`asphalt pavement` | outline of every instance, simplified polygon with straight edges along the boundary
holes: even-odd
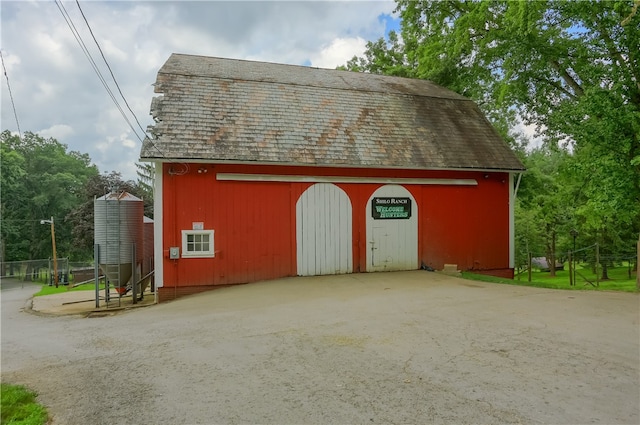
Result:
[[[436,424],[459,423],[640,424],[640,377],[639,298],[637,293],[550,290],[478,282],[422,271],[280,279],[220,289],[166,303],[101,316],[34,314],[35,303],[28,299],[39,287],[2,284],[2,381],[27,385],[39,394],[38,400],[48,407],[54,424],[341,424],[383,423]]]

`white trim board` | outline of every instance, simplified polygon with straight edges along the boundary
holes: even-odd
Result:
[[[518,184],[514,189],[514,174],[510,172],[509,177],[509,222],[509,268],[514,269],[515,267],[515,205],[516,197],[518,186],[520,182],[520,178],[518,178]],[[523,174],[519,174],[520,177]]]
[[[433,178],[396,178],[374,177],[327,176],[286,175],[258,174],[228,173],[217,173],[215,178],[219,181],[245,181],[268,182],[293,182],[316,183],[355,183],[396,184],[435,185],[477,186],[478,182],[474,179],[455,179]]]
[[[140,158],[141,162],[156,162],[168,164],[183,164],[187,163],[217,165],[215,164],[228,165],[256,165],[279,166],[288,166],[307,167],[311,169],[321,167],[335,169],[353,168],[370,170],[374,169],[426,171],[446,171],[477,172],[522,173],[526,171],[524,168],[520,169],[457,167],[440,167],[382,166],[347,164],[320,164],[298,163],[274,161],[276,162],[230,160],[189,158],[184,158],[148,157]]]
[[[163,231],[163,180],[164,176],[161,163],[155,162],[154,165],[154,278],[155,288],[163,287],[164,269],[164,261],[163,252],[164,248]],[[158,292],[156,289],[155,294],[155,302],[158,303]]]

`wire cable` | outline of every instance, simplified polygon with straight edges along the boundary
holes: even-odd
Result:
[[[137,138],[142,142],[142,139],[133,126],[120,105],[92,57],[73,21],[64,6],[60,0],[54,0],[58,8],[83,52],[89,61],[92,67],[114,103],[129,126]]]
[[[75,26],[71,17],[60,0],[54,0],[57,6],[84,54],[89,61],[93,69],[117,108],[133,133],[141,143],[145,143],[143,139],[138,133],[117,100],[115,96],[90,53],[79,32]],[[115,84],[129,110],[135,119],[143,134],[150,145],[159,153],[161,157],[166,159],[163,151],[158,148],[147,133],[142,127],[137,117],[129,105],[121,90],[109,65],[95,37],[86,17],[83,12],[78,2],[76,1],[81,14],[107,66]]]
[[[148,137],[145,129],[143,128],[134,112],[130,106],[123,93],[108,62],[96,38],[82,9],[78,0],[75,1],[77,5],[89,31],[104,61],[109,71],[119,93],[124,101],[125,104],[135,120],[144,135]]]
[[[107,67],[115,85],[126,106],[136,122],[149,144],[159,153],[161,157],[165,158],[164,153],[153,143],[152,138],[142,126],[136,115],[130,106],[119,85],[110,65],[107,60],[100,45],[95,36],[86,16],[83,11],[78,0],[76,0],[76,4],[89,31],[102,57],[104,62]],[[129,126],[141,143],[145,142],[139,135],[125,115],[123,110],[115,99],[113,93],[108,86],[101,73],[98,72],[100,77],[103,82],[103,84],[111,96],[114,102],[129,125]],[[97,66],[91,57],[90,61],[94,64],[94,69],[97,69]]]
[[[80,5],[79,0],[76,0],[76,3],[80,12],[91,35],[103,59],[103,60],[109,71],[116,87],[124,102],[131,114],[134,118],[140,129],[145,136],[145,137],[153,148],[157,150],[163,158],[165,158],[164,153],[153,143],[152,139],[145,129],[141,125],[136,115],[130,106],[119,85],[115,76],[102,50],[100,45],[97,40],[87,19]],[[143,144],[143,140],[138,137]]]
[[[22,140],[22,135],[19,122],[18,117],[12,92],[9,81],[9,78],[6,69],[1,49],[0,51],[0,57],[2,64],[3,71],[6,81],[10,98],[17,127],[19,139]]]

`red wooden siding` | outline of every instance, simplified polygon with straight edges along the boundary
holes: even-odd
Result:
[[[202,286],[227,285],[296,275],[296,200],[313,183],[216,181],[216,173],[240,173],[292,175],[337,176],[360,177],[470,179],[478,181],[478,186],[405,185],[418,203],[418,248],[419,262],[438,270],[448,263],[457,264],[461,270],[480,270],[502,275],[509,275],[509,190],[507,173],[331,168],[316,168],[285,166],[193,164],[188,167],[178,164],[163,164],[163,246],[164,268],[163,287],[159,290],[160,299],[173,298],[171,294],[199,292]],[[353,272],[366,271],[366,215],[371,213],[366,201],[381,184],[336,183],[351,199],[353,218]],[[194,222],[202,223],[205,230],[215,229],[215,257],[169,259],[169,246],[181,247],[181,230],[191,230]]]
[[[489,179],[484,179],[483,172],[478,177],[478,186],[459,186],[455,187],[437,186],[422,187],[420,201],[422,209],[419,228],[420,236],[419,248],[421,259],[429,266],[437,270],[443,269],[444,264],[457,264],[460,270],[487,270],[508,269],[509,247],[509,236],[508,229],[509,215],[508,174],[492,174]]]

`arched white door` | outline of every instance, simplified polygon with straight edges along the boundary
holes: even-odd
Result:
[[[296,202],[296,233],[297,255],[297,275],[304,276],[351,273],[353,269],[352,236],[352,206],[348,196],[341,188],[329,183],[316,183],[308,188]]]
[[[377,189],[369,199],[366,212],[367,250],[367,271],[418,270],[418,207],[411,193],[401,185],[386,185]]]

